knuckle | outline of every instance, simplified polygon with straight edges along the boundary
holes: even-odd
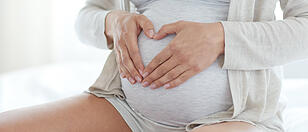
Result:
[[[168,46],[169,49],[172,53],[177,54],[179,53],[177,52],[180,52],[176,45],[178,44],[173,44],[172,46]]]
[[[185,62],[189,61],[189,57],[185,56],[187,55],[182,55],[184,54],[180,52],[179,54],[181,54],[180,57],[181,55],[181,59],[184,63]]]
[[[177,61],[182,62],[188,62],[189,61],[189,57],[182,51],[178,50],[175,50],[174,53]]]
[[[201,70],[202,69],[198,66],[193,66],[192,70],[195,72],[197,72]]]

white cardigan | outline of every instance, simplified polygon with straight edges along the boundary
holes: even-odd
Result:
[[[221,64],[222,68],[228,70],[228,77],[233,100],[233,107],[226,111],[217,113],[206,117],[203,117],[190,123],[186,127],[187,132],[195,127],[226,121],[244,121],[252,124],[267,132],[281,132],[285,131],[283,127],[282,111],[285,109],[285,103],[281,100],[282,76],[281,65],[294,61],[308,58],[308,0],[279,0],[284,13],[284,20],[275,21],[274,11],[278,0],[230,0],[230,5],[228,17],[228,21],[222,21],[225,32],[225,49],[224,60]],[[119,9],[129,10],[129,5],[127,0],[87,0],[86,6],[81,10],[76,23],[77,34],[82,42],[100,48],[113,50],[107,60],[100,76],[94,84],[90,87],[88,92],[92,93],[100,97],[106,97],[115,96],[125,100],[125,96],[121,88],[121,83],[112,43],[109,48],[104,34],[105,16],[110,10]]]

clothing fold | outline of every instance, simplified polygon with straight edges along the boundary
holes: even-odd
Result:
[[[282,73],[282,65],[294,61],[308,58],[308,0],[280,0],[281,7],[284,13],[284,20],[276,21],[274,12],[276,4],[278,0],[230,0],[230,7],[227,21],[222,21],[225,32],[225,51],[223,63],[221,63],[222,69],[227,69],[229,82],[233,101],[233,106],[226,111],[216,113],[191,122],[187,125],[186,130],[190,130],[195,127],[226,121],[244,121],[256,126],[266,132],[284,132],[282,113],[286,104],[281,95],[282,82],[283,78]],[[88,0],[86,7],[81,10],[76,23],[76,27],[77,33],[82,42],[101,48],[112,50],[114,45],[107,47],[106,37],[104,33],[104,23],[107,11],[118,9],[126,10],[122,8],[128,6],[126,2],[119,0]],[[112,51],[105,64],[102,72],[97,80],[89,89],[89,91],[102,97],[107,96],[115,96],[124,99],[126,98],[121,88],[121,84],[114,51]],[[120,4],[126,3],[126,6]]]

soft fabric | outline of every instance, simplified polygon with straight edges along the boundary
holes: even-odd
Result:
[[[277,0],[230,0],[230,7],[227,21],[222,21],[225,32],[225,52],[224,60],[220,63],[224,69],[227,69],[229,82],[234,106],[226,111],[219,112],[193,121],[186,125],[186,130],[224,121],[244,121],[252,124],[268,132],[284,132],[282,114],[285,107],[285,103],[281,97],[282,79],[282,70],[280,66],[287,63],[301,59],[308,58],[308,0],[279,0],[284,13],[284,20],[279,21],[275,21],[274,12]],[[90,44],[107,49],[104,33],[104,19],[107,13],[115,7],[127,10],[130,9],[128,4],[123,5],[126,0],[88,0],[86,7],[82,9],[76,24],[78,34],[81,40]],[[94,85],[90,87],[90,91],[100,97],[111,96],[118,96],[125,99],[122,89],[118,69],[117,71],[114,49],[110,55],[109,61],[107,61],[104,67],[105,70]],[[111,76],[114,78],[108,78],[104,76]],[[105,82],[102,86],[100,82]],[[116,93],[109,91],[117,91]],[[112,50],[112,47],[107,48]]]
[[[140,113],[151,119],[164,124],[175,126],[184,126],[190,122],[204,116],[226,110],[232,106],[232,99],[227,74],[227,70],[223,70],[217,62],[224,58],[221,56],[208,68],[194,76],[182,84],[172,89],[168,90],[161,87],[155,90],[150,89],[149,87],[145,88],[139,83],[133,85],[125,78],[121,78],[122,88],[126,97],[126,100],[130,106]],[[154,25],[156,32],[165,24],[172,23],[181,20],[200,22],[213,22],[226,20],[229,7],[228,1],[208,0],[150,0],[131,0],[136,6],[138,12],[148,17]],[[153,58],[169,44],[175,35],[169,35],[161,40],[154,40],[145,36],[144,32],[141,32],[138,38],[138,45],[142,60],[145,66],[149,64]]]
[[[185,132],[185,126],[173,126],[162,124],[153,120],[152,120],[137,112],[132,108],[130,106],[126,101],[127,100],[122,100],[118,98],[114,97],[106,97],[106,100],[110,102],[120,114],[132,131],[133,132]]]

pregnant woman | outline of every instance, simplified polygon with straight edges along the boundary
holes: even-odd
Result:
[[[68,131],[95,132],[180,132],[186,131],[201,132],[284,132],[282,115],[285,105],[280,98],[282,81],[281,70],[281,65],[298,60],[308,58],[308,0],[279,0],[284,13],[284,20],[275,20],[274,12],[277,0],[135,0],[109,0],[88,0],[86,6],[81,10],[76,25],[77,32],[81,41],[99,48],[112,50],[99,77],[86,93],[56,102],[18,110],[11,111],[0,114],[0,131],[29,131],[34,132],[39,131],[64,132]]]

